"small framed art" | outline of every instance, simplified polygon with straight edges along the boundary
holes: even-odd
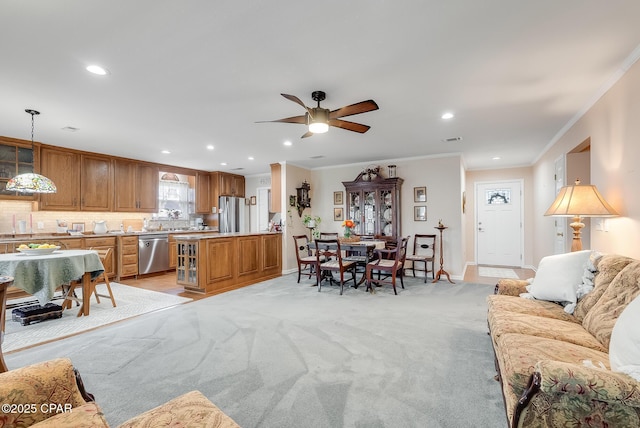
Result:
[[[426,202],[427,200],[426,187],[414,187],[414,202]]]
[[[343,203],[343,192],[341,191],[335,191],[333,194],[334,201],[334,205],[342,205]]]
[[[334,221],[343,221],[343,208],[334,208]]]
[[[427,207],[425,206],[415,206],[414,209],[414,221],[426,221],[427,219]]]
[[[85,223],[72,223],[72,228],[71,230],[75,232],[84,232],[85,230]]]

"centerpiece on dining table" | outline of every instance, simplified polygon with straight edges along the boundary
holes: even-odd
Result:
[[[352,219],[348,219],[343,221],[342,226],[344,229],[343,237],[339,240],[342,242],[354,242],[359,240],[358,236],[354,234],[353,228],[355,227],[355,223]]]

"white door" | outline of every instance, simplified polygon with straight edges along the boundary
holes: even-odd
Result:
[[[522,244],[523,240],[522,217],[522,181],[513,181],[482,183],[476,183],[476,222],[477,264],[508,266],[522,266]]]
[[[257,188],[257,226],[257,231],[268,231],[269,215],[269,210],[270,188],[263,187],[265,188]]]
[[[572,235],[568,232],[567,223],[567,219],[563,217],[553,217],[554,223],[554,230],[555,234],[554,241],[554,254],[561,254],[566,253],[569,247],[567,244],[567,236]],[[564,155],[555,161],[555,188],[554,199],[565,184],[565,159]]]

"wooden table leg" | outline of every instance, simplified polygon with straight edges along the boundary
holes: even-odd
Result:
[[[89,316],[90,303],[91,276],[91,272],[85,272],[82,277],[82,304],[77,315],[78,317],[83,315],[85,316]]]

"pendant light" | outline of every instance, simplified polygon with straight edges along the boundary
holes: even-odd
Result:
[[[13,191],[30,194],[37,193],[56,193],[57,189],[54,183],[47,177],[31,172],[18,175],[9,180],[5,188],[8,191]],[[31,115],[31,139],[32,157],[35,153],[34,148],[34,116],[41,113],[32,109],[25,109],[25,112]],[[32,170],[33,172],[33,162],[32,164]]]

